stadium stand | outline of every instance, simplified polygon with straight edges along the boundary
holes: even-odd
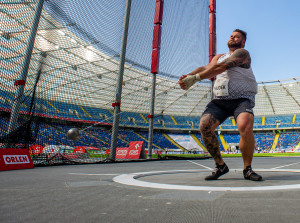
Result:
[[[100,130],[97,127],[88,129],[82,136],[81,140],[72,142],[66,138],[65,133],[73,126],[61,124],[51,124],[41,123],[39,135],[37,139],[37,143],[42,145],[53,144],[53,145],[64,144],[72,146],[87,146],[98,147],[108,149],[110,145],[110,139],[111,135],[108,130]],[[80,106],[61,102],[45,100],[38,98],[39,106],[37,110],[38,115],[46,115],[46,110],[49,117],[56,117],[57,120],[62,119],[87,122],[92,120],[94,124],[101,123],[112,123],[112,112],[108,110],[86,106]],[[261,116],[255,117],[254,125],[254,129],[274,129],[295,128],[300,127],[299,115],[271,115],[269,116]],[[188,117],[182,116],[160,115],[155,117],[154,122],[154,128],[159,129],[171,130],[174,129],[185,129],[187,130],[198,129],[200,117]],[[148,128],[147,115],[130,112],[121,113],[120,125],[124,127],[143,128]],[[118,147],[127,147],[130,141],[143,140],[147,148],[148,132],[143,130],[136,134],[133,130],[121,130],[118,142]],[[293,148],[299,143],[300,133],[288,132],[280,133],[276,148],[281,149],[288,149]],[[5,110],[10,108],[11,101],[13,100],[12,96],[9,92],[1,91],[1,105],[0,109],[6,113],[6,116],[2,116],[0,121],[0,133],[3,135],[7,130],[9,119]],[[267,151],[271,150],[276,133],[255,133],[256,148]],[[178,148],[164,137],[162,133],[155,131],[154,134],[155,149]],[[230,118],[223,123],[219,129],[223,131],[228,130],[236,131],[237,127],[231,117]],[[239,143],[239,135],[235,133],[225,133],[223,136],[226,143]],[[195,135],[203,145],[202,136],[197,133]],[[221,150],[225,150],[222,140],[219,138],[220,146]]]
[[[285,150],[290,151],[297,146],[300,141],[300,133],[298,132],[284,132],[279,135],[279,138],[277,146],[278,150]]]

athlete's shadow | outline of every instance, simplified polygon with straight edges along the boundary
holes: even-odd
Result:
[[[267,174],[267,175],[262,173],[262,178],[263,178],[261,182],[266,181],[299,181],[300,184],[300,174],[298,173],[292,174],[294,173],[286,173],[289,175],[284,175],[284,173],[277,174],[271,173],[273,174]],[[245,180],[242,176],[240,177],[234,177],[220,178],[216,181],[225,181],[223,182],[230,181],[239,181],[237,182],[246,181],[251,181],[249,180]]]
[[[300,183],[300,174],[294,173],[296,174],[291,174],[285,175],[281,173],[282,174],[275,174],[264,176],[263,177],[264,180],[277,181],[299,181]]]

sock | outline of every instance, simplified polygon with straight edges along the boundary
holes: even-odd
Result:
[[[223,163],[222,165],[216,164],[217,167],[222,167],[226,166],[226,165],[225,161],[224,164]]]
[[[245,171],[251,169],[252,168],[250,164],[249,166],[246,166],[245,170],[244,168]]]

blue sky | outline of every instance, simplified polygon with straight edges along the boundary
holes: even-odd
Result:
[[[245,48],[249,51],[252,58],[252,65],[257,81],[265,81],[286,79],[300,76],[300,70],[299,66],[300,62],[300,12],[300,0],[217,0],[217,53],[223,53],[228,51],[227,44],[228,39],[231,33],[236,27],[244,30],[249,34]]]

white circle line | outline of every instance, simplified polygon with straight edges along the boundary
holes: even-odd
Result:
[[[279,190],[283,190],[300,189],[300,184],[283,185],[271,186],[266,186],[244,187],[226,187],[204,186],[198,186],[180,185],[170,184],[156,183],[138,180],[138,178],[147,176],[165,174],[187,173],[190,172],[207,172],[207,170],[191,169],[193,170],[177,170],[159,171],[143,172],[127,174],[123,174],[113,178],[113,181],[125,185],[142,187],[158,189],[180,190],[197,191],[262,191]],[[300,170],[294,169],[256,169],[256,171],[261,172],[287,172],[300,173]],[[231,169],[231,171],[243,171],[236,169]]]

